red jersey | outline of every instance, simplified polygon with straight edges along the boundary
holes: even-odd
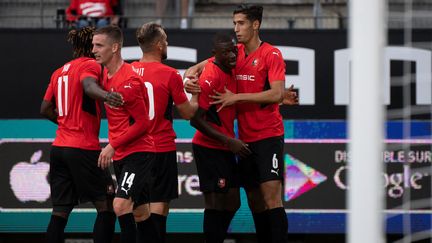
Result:
[[[114,6],[118,5],[118,0],[71,0],[70,6],[66,9],[67,17],[67,21],[74,21],[80,16],[85,16],[98,18],[110,16],[114,15],[113,8]]]
[[[141,76],[148,93],[149,101],[150,133],[152,134],[155,144],[156,152],[162,152],[175,151],[176,149],[175,141],[176,135],[173,129],[172,122],[173,121],[172,114],[173,102],[177,105],[182,104],[188,100],[184,91],[182,79],[180,73],[173,68],[158,62],[149,62],[145,63],[139,62],[133,62],[132,65],[135,71]]]
[[[199,78],[199,84],[201,88],[201,91],[198,102],[200,108],[206,110],[205,119],[213,128],[229,137],[234,137],[235,106],[224,107],[219,113],[217,110],[221,105],[210,105],[210,102],[214,100],[208,96],[214,94],[214,90],[223,93],[225,92],[224,88],[227,87],[231,92],[236,93],[236,84],[232,73],[226,73],[211,61],[206,64],[202,73]],[[218,141],[207,136],[197,130],[193,138],[192,143],[206,147],[218,149],[229,150],[226,146]]]
[[[238,56],[235,71],[235,77],[237,84],[237,93],[258,93],[270,89],[270,84],[274,81],[285,81],[285,63],[281,53],[278,49],[267,43],[263,42],[257,50],[247,56],[246,57],[244,45],[238,44]],[[284,135],[284,130],[282,117],[279,111],[279,104],[267,104],[245,103],[239,103],[237,106],[237,114],[239,130],[239,138],[246,142],[252,142],[264,139],[269,137],[280,136]]]
[[[58,114],[57,120],[58,126],[55,139],[52,145],[63,147],[70,147],[91,150],[100,150],[99,139],[100,119],[101,119],[99,103],[85,95],[81,82],[84,79],[88,77],[98,80],[101,76],[101,67],[93,58],[81,57],[67,63],[53,73],[44,97],[45,101],[54,103]]]
[[[104,86],[105,90],[117,92],[121,94],[124,101],[124,105],[120,107],[112,107],[106,104],[105,105],[108,122],[109,134],[109,141],[115,150],[113,160],[119,160],[130,154],[137,152],[154,152],[154,143],[149,131],[150,126],[148,112],[147,95],[144,89],[141,79],[133,70],[131,65],[127,63],[123,63],[119,70],[109,79],[106,71],[104,75]]]

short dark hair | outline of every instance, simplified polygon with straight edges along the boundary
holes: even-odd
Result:
[[[155,42],[159,41],[162,36],[162,32],[161,30],[163,29],[161,25],[153,22],[148,23],[144,24],[139,28],[137,29],[136,34],[136,38],[142,51],[145,52],[151,51]]]
[[[217,32],[213,38],[213,46],[215,47],[220,43],[222,43],[233,42],[233,38],[229,33],[225,32]]]
[[[237,8],[233,11],[233,15],[240,13],[245,14],[247,19],[251,21],[252,22],[256,20],[258,20],[261,25],[262,20],[263,8],[263,7],[259,5],[247,4],[241,4],[236,7]]]
[[[94,35],[103,34],[107,35],[108,37],[116,43],[120,43],[121,47],[123,43],[123,34],[121,30],[118,26],[109,25],[109,26],[102,27],[98,29],[94,32]]]
[[[92,41],[93,35],[95,28],[93,27],[85,27],[81,29],[74,29],[69,31],[67,37],[67,41],[72,45],[73,49],[73,56],[74,58],[83,57],[94,57],[93,53],[92,52],[92,46],[93,48]]]

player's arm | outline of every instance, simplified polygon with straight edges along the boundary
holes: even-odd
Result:
[[[278,49],[274,48],[266,54],[264,62],[265,62],[268,69],[267,74],[267,78],[270,84],[270,88],[266,90],[261,92],[251,93],[243,93],[233,94],[230,92],[221,93],[217,93],[211,98],[215,99],[214,104],[221,104],[219,110],[226,106],[231,105],[235,103],[241,102],[245,102],[263,104],[281,103],[283,100],[285,81],[285,63],[283,59],[282,55]]]
[[[191,100],[178,105],[176,105],[176,107],[180,115],[183,119],[190,120],[194,115],[198,108],[198,96],[199,95],[195,94],[193,96],[192,94]]]
[[[195,114],[190,121],[191,125],[207,136],[216,140],[228,147],[232,152],[241,156],[245,157],[252,153],[251,152],[246,144],[242,141],[238,139],[229,137],[213,128],[209,123],[205,121],[205,116],[206,110],[200,107],[199,107]]]
[[[195,113],[198,107],[198,94],[193,94],[190,101],[187,97],[184,91],[183,86],[182,80],[180,75],[177,71],[172,73],[169,80],[168,86],[170,94],[172,98],[180,115],[183,119],[190,120]]]
[[[120,136],[113,141],[110,142],[114,149],[118,147],[123,147],[145,134],[149,129],[149,123],[148,110],[145,104],[144,97],[143,93],[145,89],[141,86],[143,85],[139,80],[135,80],[130,82],[132,88],[129,89],[123,88],[123,90],[127,90],[127,93],[124,93],[125,103],[124,107],[133,119],[134,123],[130,126],[128,128],[125,133]]]
[[[58,124],[57,118],[58,114],[55,110],[55,99],[53,89],[53,81],[54,73],[51,77],[51,80],[47,88],[43,99],[41,105],[40,110],[40,114],[51,121],[56,124]]]
[[[130,126],[128,128],[125,133],[115,139],[110,141],[106,147],[102,149],[98,159],[98,166],[102,168],[102,169],[107,168],[112,161],[111,159],[114,154],[116,148],[126,146],[130,143],[137,139],[148,131],[149,127],[149,120],[147,108],[144,101],[144,96],[142,92],[144,92],[144,88],[142,87],[142,83],[138,80],[134,80],[129,82],[131,87],[130,89],[123,88],[123,95],[125,100],[124,107],[128,112],[135,122]]]
[[[82,85],[85,93],[92,98],[95,99],[101,100],[112,106],[117,107],[123,105],[123,101],[124,102],[122,97],[120,93],[114,92],[110,92],[106,91],[99,86],[96,79],[95,79],[91,77],[87,77],[82,80]]]
[[[282,105],[298,105],[299,103],[297,92],[294,90],[294,86],[292,84],[289,88],[284,90],[283,99]]]
[[[43,100],[41,104],[40,113],[43,116],[51,121],[56,124],[58,124],[57,119],[57,114],[55,111],[55,107],[51,101],[49,101]]]
[[[183,78],[185,78],[192,77],[197,75],[199,76],[202,72],[204,68],[204,66],[208,63],[208,59],[206,59],[202,61],[201,62],[194,65],[188,68],[185,72],[183,76]]]
[[[214,95],[210,95],[211,98],[215,100],[209,104],[220,104],[219,111],[224,107],[232,105],[236,103],[240,103],[245,102],[263,104],[280,103],[283,101],[284,85],[285,81],[274,81],[270,83],[270,89],[261,92],[255,93],[239,93],[235,94],[230,91],[226,88],[224,93],[219,93],[221,92],[214,91]]]
[[[198,82],[198,77],[202,72],[205,66],[208,62],[208,59],[206,59],[198,63],[193,66],[188,68],[185,72],[183,77],[184,83],[184,88],[188,93],[193,94],[197,94],[201,92]]]

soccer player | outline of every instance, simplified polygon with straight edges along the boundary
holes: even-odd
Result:
[[[97,210],[97,215],[93,231],[94,242],[111,242],[114,231],[115,221],[115,215],[112,208],[112,201],[114,189],[111,177],[108,171],[98,168],[98,157],[100,152],[99,135],[100,121],[101,117],[99,104],[95,99],[103,100],[113,106],[118,106],[123,103],[120,95],[112,92],[100,91],[95,91],[93,86],[98,86],[101,78],[101,67],[93,58],[92,51],[92,38],[94,29],[89,27],[78,30],[71,30],[68,34],[68,42],[72,43],[74,59],[68,62],[54,72],[41,105],[41,114],[58,125],[55,139],[52,145],[50,157],[50,170],[49,175],[53,208],[52,214],[47,230],[47,242],[63,242],[65,228],[70,213],[78,203],[91,201]]]
[[[166,226],[166,219],[168,214],[170,201],[178,197],[178,178],[175,141],[176,135],[173,129],[172,123],[173,119],[172,117],[173,101],[176,106],[181,116],[186,119],[190,119],[194,114],[197,108],[197,95],[192,96],[191,102],[189,102],[183,88],[182,78],[177,70],[161,63],[161,62],[167,58],[167,36],[161,25],[154,23],[147,23],[140,27],[136,32],[136,37],[143,54],[140,60],[132,63],[133,68],[142,78],[147,89],[150,107],[150,133],[153,137],[155,142],[156,161],[152,171],[154,180],[157,184],[152,185],[150,189],[150,216],[148,219],[149,213],[148,204],[141,205],[134,211],[135,219],[137,223],[138,231],[138,237],[142,239],[146,238],[151,242],[165,242]]]
[[[225,87],[233,92],[236,92],[236,85],[232,70],[236,64],[237,47],[229,35],[222,33],[218,33],[214,38],[214,47],[213,52],[215,57],[214,61],[209,62],[205,65],[204,70],[199,79],[199,83],[201,87],[201,92],[199,96],[199,108],[195,115],[191,120],[191,124],[198,129],[192,141],[194,156],[200,181],[200,190],[204,193],[205,206],[203,228],[206,243],[222,243],[224,240],[231,221],[240,205],[239,187],[237,162],[235,154],[245,157],[251,153],[246,144],[235,138],[234,129],[234,121],[236,114],[234,106],[227,107],[219,112],[216,111],[219,105],[211,105],[209,95],[213,94],[214,90],[223,92]]]
[[[260,40],[259,33],[263,10],[262,6],[241,4],[234,10],[233,15],[234,30],[239,44],[239,49],[235,73],[237,85],[237,94],[232,93],[228,88],[223,92],[217,92],[211,97],[217,100],[211,104],[219,104],[219,112],[223,108],[236,103],[240,139],[249,145],[252,155],[240,160],[239,164],[242,183],[245,188],[248,199],[249,206],[252,212],[259,242],[286,242],[288,224],[287,217],[282,202],[283,160],[284,130],[282,118],[279,112],[279,103],[283,101],[285,74],[285,64],[280,51],[268,43]],[[206,60],[189,69],[184,75],[199,73]]]
[[[116,91],[122,95],[124,102],[122,107],[113,107],[105,105],[107,115],[109,132],[109,144],[102,150],[98,161],[101,168],[106,168],[113,160],[120,168],[117,179],[118,185],[116,195],[113,202],[114,210],[119,220],[121,231],[121,238],[123,242],[136,242],[136,227],[133,214],[133,207],[135,202],[148,200],[151,181],[150,172],[152,168],[154,157],[154,141],[149,132],[150,128],[148,109],[148,97],[141,79],[130,64],[124,62],[121,56],[121,50],[123,38],[120,28],[113,26],[108,26],[96,30],[93,37],[93,52],[97,62],[103,64],[108,71],[104,74],[104,81],[103,85],[105,90]]]

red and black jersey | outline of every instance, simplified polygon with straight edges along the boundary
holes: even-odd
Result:
[[[205,119],[213,128],[229,137],[235,137],[234,130],[235,106],[224,107],[221,111],[217,112],[220,105],[210,105],[210,102],[214,100],[208,96],[214,94],[214,90],[221,93],[225,93],[225,87],[235,94],[236,92],[236,85],[232,73],[227,73],[220,69],[213,61],[209,61],[205,66],[203,71],[199,78],[199,83],[201,90],[198,103],[200,108],[206,110]],[[229,150],[226,146],[218,141],[207,136],[197,130],[193,138],[192,143],[206,147],[218,149]]]
[[[274,81],[285,81],[285,63],[281,53],[278,49],[267,43],[263,42],[258,49],[246,56],[244,45],[238,44],[238,56],[235,71],[235,77],[237,84],[237,93],[258,93],[270,89],[270,84]],[[252,142],[264,139],[270,137],[280,136],[284,134],[284,130],[282,117],[279,111],[279,104],[266,104],[242,103],[237,105],[237,114],[239,130],[239,138],[246,142]]]
[[[109,91],[117,92],[121,94],[124,101],[124,105],[120,107],[112,107],[106,104],[105,105],[107,115],[109,132],[109,141],[116,151],[112,160],[119,160],[130,154],[137,152],[154,152],[154,144],[153,139],[149,132],[150,126],[148,112],[148,98],[141,79],[133,70],[132,66],[127,63],[123,63],[119,70],[110,78],[108,77],[106,71],[104,75],[104,88]]]
[[[50,83],[46,91],[44,98],[45,101],[54,103],[56,108],[57,114],[58,127],[53,145],[63,147],[70,147],[91,150],[100,150],[99,139],[100,119],[101,119],[99,103],[85,94],[81,83],[84,78],[93,78],[99,81],[101,76],[101,67],[93,58],[82,57],[73,60],[65,64],[54,72],[51,77]]]
[[[150,131],[153,137],[155,144],[156,152],[162,152],[175,151],[176,149],[175,141],[176,135],[172,127],[173,116],[172,112],[173,104],[178,105],[182,104],[188,100],[183,88],[183,84],[181,76],[177,70],[161,63],[157,62],[149,62],[145,63],[141,62],[133,62],[132,65],[136,73],[137,73],[141,76],[148,93],[149,103]]]

